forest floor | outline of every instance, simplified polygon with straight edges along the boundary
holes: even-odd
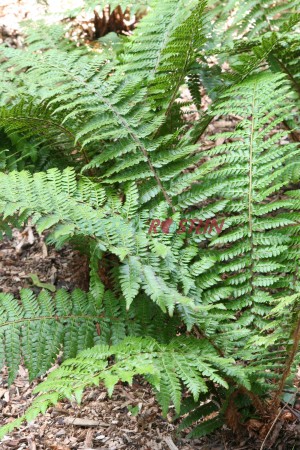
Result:
[[[118,383],[112,398],[108,398],[106,390],[103,386],[87,389],[81,405],[65,401],[49,409],[46,414],[7,436],[0,444],[0,449],[25,450],[65,450],[86,449],[117,450],[121,449],[132,450],[259,450],[262,442],[259,438],[253,422],[253,429],[248,428],[245,433],[246,438],[234,436],[231,431],[225,428],[207,438],[190,440],[186,438],[186,433],[176,434],[176,424],[172,420],[172,409],[169,416],[164,419],[149,385],[138,379],[130,386]],[[36,274],[40,281],[71,290],[77,287],[86,289],[88,284],[86,260],[68,246],[59,251],[45,245],[44,236],[40,236],[29,226],[20,231],[14,231],[12,239],[5,238],[0,244],[0,292],[11,293],[18,298],[20,289],[29,287],[38,293],[39,288],[32,284],[29,274]],[[4,368],[0,373],[0,426],[20,416],[32,402],[32,390],[41,379],[29,383],[27,370],[20,366],[18,376],[10,388],[7,384],[7,374]],[[42,4],[37,9],[35,0],[0,0],[0,41],[15,47],[22,47],[22,32],[20,28],[20,22],[25,19],[37,19],[44,13]],[[287,421],[278,420],[275,425],[269,443],[264,449],[293,450],[300,449],[300,425],[292,415]],[[234,120],[230,123],[223,121],[210,125],[212,134],[215,125],[225,131],[233,125]],[[51,1],[54,9],[58,5],[63,3],[65,9],[67,2]],[[132,408],[138,407],[138,415],[133,414]]]

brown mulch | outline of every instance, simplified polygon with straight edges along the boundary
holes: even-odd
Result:
[[[20,231],[16,230],[13,231],[13,239],[9,240],[6,236],[0,243],[0,292],[7,293],[12,293],[15,297],[19,298],[19,291],[23,288],[30,288],[39,293],[39,288],[33,286],[29,274],[36,274],[41,282],[53,284],[57,288],[64,288],[72,291],[76,287],[87,289],[88,285],[87,266],[87,261],[84,256],[69,247],[65,247],[61,250],[57,251],[52,247],[46,246],[44,236],[39,236],[34,229],[29,226]]]
[[[161,411],[150,388],[146,383],[136,380],[132,386],[117,384],[112,398],[108,398],[105,388],[101,386],[87,389],[83,397],[81,405],[68,401],[63,401],[48,410],[45,415],[41,415],[34,421],[23,426],[4,438],[0,444],[0,450],[73,450],[77,449],[98,450],[242,450],[260,450],[261,442],[256,437],[256,433],[245,438],[233,436],[232,432],[225,428],[211,436],[202,439],[188,440],[183,435],[176,435],[176,426],[172,421],[171,412],[165,420],[161,415]],[[29,383],[27,371],[20,365],[18,376],[12,386],[8,387],[6,381],[7,375],[5,369],[0,374],[0,425],[19,417],[31,403],[32,397],[32,390],[40,380]],[[294,421],[283,425],[283,421],[278,421],[277,428],[278,434],[272,444],[263,449],[294,450],[300,449],[300,425]],[[138,415],[132,414],[132,408],[138,407]]]
[[[111,400],[107,396],[106,390],[102,387],[87,390],[80,406],[67,401],[63,402],[48,410],[46,414],[17,431],[12,433],[2,441],[1,449],[27,449],[31,450],[42,449],[67,450],[76,449],[135,449],[156,450],[172,448],[166,442],[176,442],[175,426],[163,419],[152,392],[147,385],[136,383],[131,387],[117,385]],[[0,424],[17,417],[30,404],[32,387],[37,383],[29,384],[26,370],[20,367],[18,378],[9,389],[5,382],[5,371],[0,385],[0,404],[2,410],[0,414]],[[200,447],[195,447],[179,441],[180,449],[187,450]],[[130,414],[131,407],[139,406],[139,412],[137,416]]]

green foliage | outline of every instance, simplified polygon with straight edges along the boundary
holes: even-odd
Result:
[[[38,397],[21,420],[33,420],[43,409],[44,404],[50,405],[57,402],[61,398],[80,401],[84,388],[88,386],[98,385],[100,381],[104,382],[109,394],[112,395],[115,386],[120,380],[131,384],[134,376],[138,374],[144,375],[158,393],[158,398],[161,404],[163,412],[167,413],[170,403],[175,404],[175,409],[179,414],[180,408],[182,387],[186,386],[193,395],[195,402],[199,399],[200,393],[208,391],[206,377],[222,386],[227,387],[226,375],[230,374],[233,379],[242,384],[248,386],[248,382],[243,370],[235,363],[234,359],[226,359],[218,356],[213,346],[204,341],[200,341],[194,338],[178,337],[167,345],[159,344],[156,340],[148,338],[126,338],[119,344],[111,346],[97,345],[91,349],[83,351],[74,359],[69,359],[62,364],[60,368],[49,374],[48,378],[35,389],[35,393],[43,392],[42,397]],[[0,436],[14,428],[15,424],[11,423],[2,428]],[[113,356],[115,360],[114,364],[109,365],[107,359]]]
[[[52,284],[48,283],[45,283],[41,282],[36,274],[31,273],[27,275],[31,278],[33,284],[38,287],[43,288],[51,292],[55,292],[56,291],[56,287]]]
[[[263,412],[272,396],[274,414],[287,383],[291,381],[299,356],[299,234],[300,230],[299,155],[296,126],[299,101],[299,33],[295,2],[219,1],[206,3],[202,0],[153,2],[131,37],[124,40],[116,54],[106,47],[97,52],[81,47],[77,48],[64,37],[62,27],[51,27],[50,38],[38,36],[38,26],[29,32],[27,52],[2,47],[3,69],[0,82],[1,92],[0,126],[2,137],[0,152],[0,228],[8,235],[10,226],[20,226],[30,218],[39,233],[48,230],[47,242],[60,247],[69,242],[84,250],[90,260],[90,287],[88,293],[59,291],[52,296],[43,290],[37,298],[29,291],[23,291],[20,300],[1,294],[0,352],[12,383],[22,356],[32,378],[44,373],[63,349],[65,362],[36,389],[40,394],[23,417],[0,430],[2,436],[25,420],[30,421],[63,397],[80,401],[84,387],[104,382],[110,394],[118,381],[131,383],[134,375],[143,375],[154,388],[165,415],[171,403],[178,414],[187,414],[180,425],[182,429],[198,422],[190,437],[202,436],[227,423],[231,425]],[[200,118],[194,122],[185,120],[182,107],[193,103]],[[225,119],[232,129],[211,134],[207,128],[211,121],[218,127]],[[183,85],[188,87],[192,100],[184,103],[177,102]],[[201,111],[203,89],[212,101],[207,112]],[[223,223],[222,228],[201,226],[200,219]],[[168,219],[173,224],[168,233],[164,233],[161,222]],[[153,219],[160,219],[156,232],[148,230]],[[185,226],[178,227],[181,219],[191,221]]]
[[[204,290],[202,296],[212,301],[218,299],[217,292],[227,286],[226,299],[231,300],[227,305],[227,310],[241,311],[235,325],[253,322],[260,328],[268,308],[267,291],[271,293],[276,289],[277,295],[285,295],[291,292],[294,274],[297,269],[297,261],[294,256],[297,251],[297,245],[293,238],[295,227],[299,220],[299,201],[289,194],[289,169],[299,157],[299,147],[293,143],[282,144],[288,132],[277,128],[277,123],[290,118],[289,88],[282,76],[266,74],[250,77],[241,84],[230,89],[223,96],[219,97],[215,112],[220,116],[233,115],[240,118],[235,131],[212,135],[211,140],[225,142],[207,151],[201,151],[202,157],[208,157],[215,165],[215,169],[205,176],[205,182],[192,185],[191,189],[178,195],[177,202],[182,207],[193,208],[193,212],[188,212],[191,218],[199,202],[205,200],[209,203],[204,210],[211,217],[218,206],[218,217],[223,217],[225,221],[222,233],[211,238],[208,251],[215,256],[214,277],[208,289]],[[201,235],[194,240],[200,243],[205,241],[206,236]],[[281,279],[280,272],[284,267],[285,279]]]
[[[37,298],[29,289],[24,289],[21,293],[21,304],[9,294],[0,294],[0,307],[1,311],[0,334],[1,361],[9,367],[9,382],[11,383],[15,377],[22,357],[24,357],[25,366],[29,369],[31,379],[40,375],[50,368],[62,346],[66,357],[73,357],[82,349],[93,346],[97,341],[97,336],[95,324],[101,313],[98,299],[79,290],[75,290],[71,295],[63,290],[58,291],[54,299],[46,291],[42,291]]]

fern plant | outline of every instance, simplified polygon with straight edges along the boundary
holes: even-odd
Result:
[[[54,29],[57,45],[39,41],[31,32],[26,53],[2,47],[4,72],[1,81],[0,125],[6,147],[1,154],[0,225],[5,233],[30,219],[40,233],[49,229],[48,243],[61,247],[68,242],[82,249],[90,257],[90,288],[88,293],[60,291],[53,297],[43,291],[37,298],[26,289],[19,300],[6,295],[0,295],[0,354],[9,371],[9,382],[13,381],[22,356],[32,378],[44,374],[62,350],[66,361],[36,389],[40,394],[24,416],[0,429],[1,436],[26,420],[31,420],[62,397],[80,400],[85,387],[103,382],[111,394],[117,381],[130,382],[136,374],[143,375],[153,387],[165,413],[173,402],[177,414],[191,412],[181,423],[182,428],[202,419],[190,436],[200,436],[219,427],[225,422],[235,430],[253,414],[263,417],[272,397],[271,415],[276,415],[281,396],[298,360],[299,332],[298,302],[299,298],[299,149],[295,128],[298,104],[295,93],[298,15],[293,13],[294,3],[278,2],[271,20],[267,20],[253,1],[239,9],[239,2],[228,2],[236,16],[230,27],[223,31],[224,11],[220,8],[212,11],[203,0],[165,1],[152,0],[148,14],[114,55],[106,46],[100,53],[84,48],[76,48]],[[187,85],[201,117],[194,123],[185,121],[179,97],[182,85]],[[208,124],[224,118],[233,121],[232,130],[209,135]],[[206,113],[201,112],[200,86],[211,95],[212,104]],[[222,232],[202,225],[203,221],[217,219],[223,222]],[[152,220],[159,224],[154,233],[149,232]],[[237,31],[246,38],[241,44],[236,41]],[[285,46],[290,38],[294,43],[290,53]],[[212,67],[208,60],[213,56],[220,59]],[[182,403],[183,390],[192,396]],[[167,233],[162,223],[173,223]]]

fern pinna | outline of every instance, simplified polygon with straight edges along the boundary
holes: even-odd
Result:
[[[136,374],[143,375],[153,387],[165,413],[172,402],[178,414],[190,412],[181,423],[183,428],[213,413],[213,417],[202,421],[191,431],[190,436],[200,436],[221,426],[225,422],[236,430],[239,423],[258,413],[262,416],[271,396],[274,415],[286,385],[290,383],[298,360],[299,329],[299,152],[296,129],[298,72],[294,62],[298,52],[297,29],[299,17],[294,11],[294,2],[276,2],[267,22],[256,1],[228,2],[228,11],[237,11],[233,23],[224,30],[223,2],[218,2],[214,11],[201,0],[153,2],[131,37],[123,39],[116,53],[106,46],[99,54],[86,47],[77,47],[65,39],[61,28],[50,28],[53,39],[40,41],[35,27],[29,31],[27,53],[2,47],[4,71],[1,80],[0,126],[5,144],[0,153],[0,225],[5,233],[30,219],[40,234],[48,229],[47,242],[59,247],[68,242],[84,249],[90,258],[90,288],[88,293],[59,291],[54,297],[42,291],[37,298],[28,290],[23,291],[20,301],[4,293],[0,297],[0,352],[12,383],[22,356],[32,378],[45,373],[60,351],[64,352],[64,363],[37,388],[41,394],[23,417],[0,430],[2,436],[25,419],[30,420],[63,397],[80,399],[85,386],[104,382],[111,394],[117,381],[130,382]],[[182,85],[187,85],[200,117],[194,122],[186,122],[178,99]],[[225,118],[234,123],[230,131],[212,134],[207,126]],[[201,228],[201,221],[215,219],[223,221],[222,233]],[[212,102],[207,112],[201,110],[201,89],[210,95]],[[171,228],[167,234],[161,224],[166,221],[190,225]],[[155,233],[149,232],[150,222],[157,219],[159,224]],[[210,146],[202,145],[203,139],[212,141]],[[241,35],[246,39],[241,43],[234,38]],[[290,53],[286,46],[291,40],[293,45]]]

